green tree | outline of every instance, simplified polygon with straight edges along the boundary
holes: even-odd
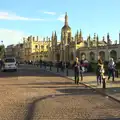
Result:
[[[5,46],[4,45],[0,45],[0,58],[3,58],[5,54]]]

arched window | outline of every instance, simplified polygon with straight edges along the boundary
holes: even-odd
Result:
[[[38,48],[38,45],[35,45],[35,48]]]

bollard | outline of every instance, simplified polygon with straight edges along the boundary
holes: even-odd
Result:
[[[66,70],[66,74],[68,77],[68,67]]]
[[[44,66],[46,70],[46,63]]]
[[[51,64],[50,66],[50,72],[51,70]]]
[[[119,75],[119,71],[117,69],[115,72],[115,75],[118,79]]]
[[[103,89],[106,89],[106,81],[104,77],[103,80]]]
[[[51,72],[52,70],[52,64],[51,66]]]
[[[57,67],[57,72],[59,72],[59,67]]]

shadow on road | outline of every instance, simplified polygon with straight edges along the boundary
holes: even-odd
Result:
[[[32,103],[29,104],[28,108],[28,112],[26,117],[25,120],[33,120],[34,116],[35,108],[38,102],[42,102],[40,101],[45,100],[51,98],[53,99],[57,97],[61,96],[65,97],[63,96],[69,96],[72,94],[58,94],[54,95],[53,94],[49,95],[35,99]],[[101,119],[103,120],[120,120],[120,118],[110,117],[106,117],[106,118]],[[65,120],[64,118],[63,120]],[[93,118],[92,120],[94,120]],[[95,94],[95,93],[94,92],[94,94]],[[78,117],[78,119],[79,119],[79,118]],[[76,118],[76,120],[77,120],[77,119]],[[89,120],[89,119],[88,118],[88,120]]]
[[[2,78],[9,77],[18,77],[23,76],[21,77],[29,76],[33,76],[40,77],[38,76],[43,77],[53,77],[57,76],[53,73],[52,74],[52,70],[54,70],[54,72],[58,73],[62,73],[59,68],[59,71],[57,71],[57,68],[52,69],[51,72],[50,72],[46,74],[46,70],[43,66],[42,68],[33,66],[29,65],[31,66],[27,65],[27,66],[20,65],[17,72],[9,72],[11,71],[7,72],[9,71],[4,72],[0,72],[0,77],[4,77]],[[93,76],[93,73],[88,73],[86,74],[85,72],[85,76]],[[71,77],[73,77],[73,72],[72,75],[69,71],[68,74],[68,76]],[[67,74],[66,70],[64,73],[63,71],[63,74]],[[51,68],[48,67],[47,69],[49,70]]]
[[[35,77],[33,76],[38,77],[56,77],[57,75],[53,73],[49,72],[44,71],[46,70],[42,70],[36,69],[37,70],[31,69],[22,69],[24,70],[19,70],[16,72],[12,71],[0,72],[0,77],[2,78],[15,77],[33,77],[31,76]]]

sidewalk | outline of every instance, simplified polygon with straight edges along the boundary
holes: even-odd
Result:
[[[110,97],[114,97],[112,98],[116,100],[116,101],[120,101],[120,78],[115,78],[115,82],[112,82],[111,80],[108,82],[106,82],[106,89],[103,89],[101,84],[99,87],[96,82],[96,78],[95,74],[91,73],[86,73],[84,74],[84,78],[83,82],[80,83],[83,84],[97,90],[97,91],[103,93],[101,94],[106,94]],[[65,77],[69,77],[67,78],[74,80],[74,74],[73,70],[69,70],[68,72],[68,76],[66,76],[66,70],[65,72],[61,72],[59,68],[59,72],[57,72],[57,69],[53,67],[52,66],[52,71],[50,71],[50,68],[48,67],[47,66],[46,70]],[[44,69],[44,68],[45,67],[41,68]]]

